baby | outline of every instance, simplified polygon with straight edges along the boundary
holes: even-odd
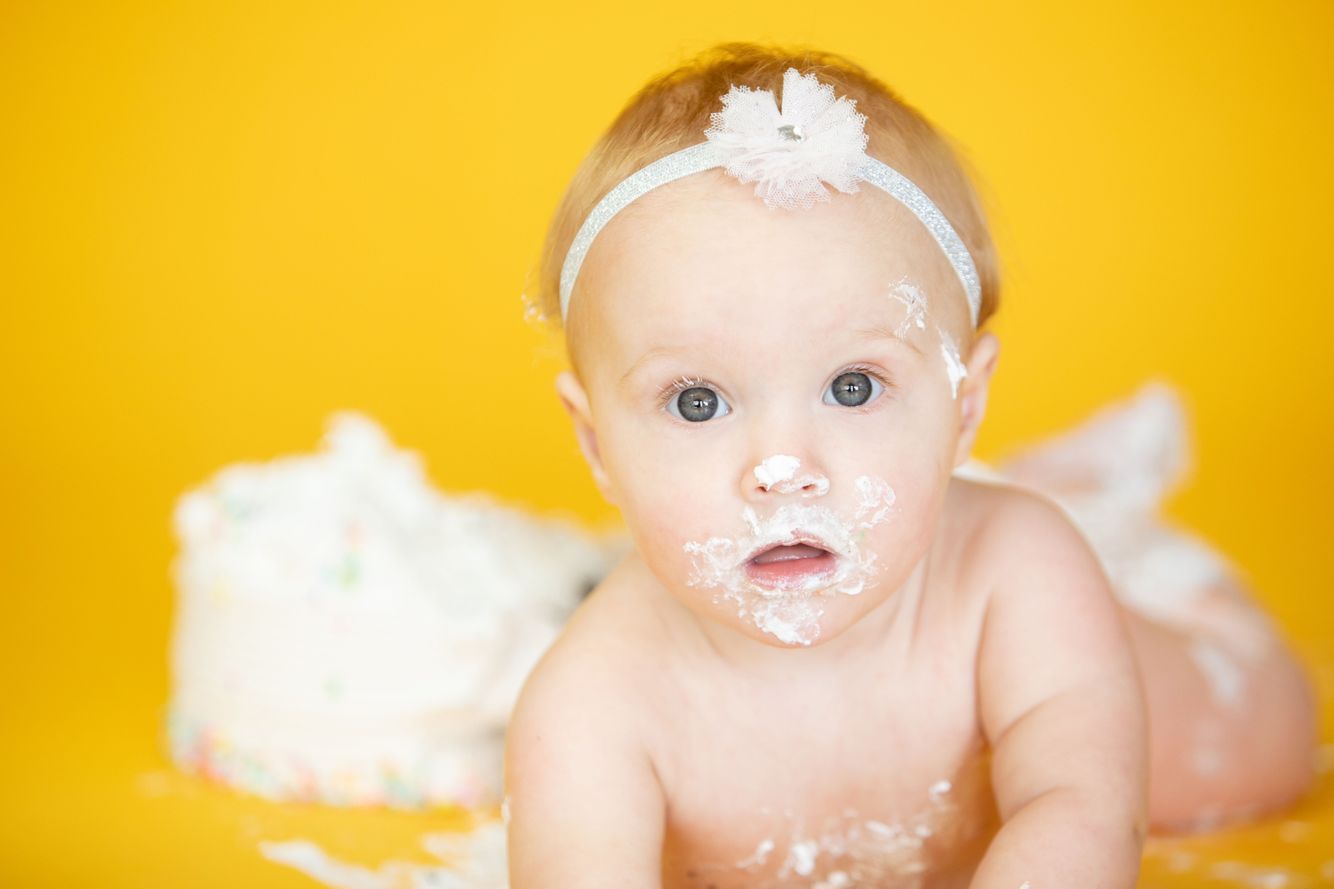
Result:
[[[506,779],[511,881],[515,889],[571,887],[952,886],[1047,889],[1134,886],[1146,830],[1208,826],[1288,804],[1307,787],[1313,772],[1314,702],[1301,668],[1230,576],[1166,532],[1130,543],[1123,592],[1065,505],[1136,494],[1088,475],[1094,462],[1067,459],[1081,444],[1067,441],[1007,469],[1007,482],[969,458],[998,356],[997,337],[978,329],[997,308],[996,256],[975,194],[944,138],[868,73],[839,56],[729,43],[650,83],[626,107],[576,175],[553,224],[545,265],[546,314],[562,316],[572,367],[556,383],[598,488],[622,513],[634,546],[582,605],[527,681],[507,730]],[[1183,594],[1176,574],[1152,573],[1148,554],[1194,571]]]

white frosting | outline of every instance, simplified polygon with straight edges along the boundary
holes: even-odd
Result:
[[[330,417],[322,453],[225,467],[211,481],[179,498],[173,518],[182,551],[172,566],[178,597],[171,647],[172,691],[168,727],[172,755],[180,765],[272,798],[414,806],[429,803],[491,804],[498,799],[503,728],[520,685],[587,588],[607,569],[614,547],[558,520],[532,518],[480,495],[444,497],[429,484],[416,453],[396,449],[373,420],[343,411]]]
[[[961,359],[958,348],[950,334],[944,330],[938,328],[942,358],[945,364],[952,391],[952,397],[957,398],[959,384],[967,375],[967,369]]]
[[[753,473],[761,487],[768,489],[778,483],[791,480],[800,465],[800,459],[791,455],[776,454],[767,457],[753,469]]]
[[[915,282],[902,278],[892,286],[890,297],[903,304],[905,308],[905,316],[896,329],[895,333],[901,339],[905,339],[910,333],[913,326],[924,331],[928,304],[925,294]]]
[[[895,491],[885,479],[873,476],[860,476],[853,481],[858,503],[850,522],[824,504],[784,503],[762,520],[751,505],[743,508],[741,517],[748,530],[738,537],[713,537],[703,541],[687,541],[682,549],[693,559],[688,585],[721,590],[714,602],[725,599],[736,604],[738,617],[749,618],[755,626],[785,643],[811,645],[819,635],[819,620],[825,612],[824,602],[832,592],[857,596],[877,573],[876,554],[865,547],[863,532],[889,519],[894,511]],[[804,537],[814,540],[836,557],[836,567],[828,574],[811,575],[782,588],[761,587],[751,582],[746,573],[747,561],[760,551],[771,546],[795,542]]]
[[[1191,640],[1188,650],[1190,656],[1200,671],[1209,687],[1211,695],[1218,703],[1228,706],[1239,706],[1244,695],[1248,677],[1245,668],[1236,661],[1224,647],[1206,638],[1196,637]]]
[[[467,833],[431,833],[422,837],[421,844],[428,853],[440,859],[442,863],[422,863],[391,859],[372,869],[333,858],[317,844],[309,840],[263,841],[258,845],[264,858],[300,871],[319,883],[337,889],[399,889],[403,887],[430,887],[434,889],[504,889],[508,884],[505,826],[489,820]]]
[[[885,884],[886,877],[897,877],[895,884],[915,888],[924,885],[928,861],[928,844],[934,836],[951,833],[958,817],[958,806],[942,794],[930,796],[927,807],[892,820],[864,819],[855,808],[845,808],[840,816],[826,817],[818,827],[785,809],[782,819],[756,817],[756,822],[769,821],[768,832],[751,855],[734,863],[732,870],[745,872],[753,885],[789,885],[825,889]],[[711,863],[697,869],[705,872],[701,883],[714,882],[707,873],[716,868]]]
[[[775,848],[775,841],[771,838],[765,838],[760,841],[755,850],[750,856],[737,862],[736,867],[742,869],[746,869],[764,864],[768,856]]]
[[[776,454],[765,458],[752,471],[759,485],[765,490],[780,494],[798,492],[804,497],[819,497],[827,493],[830,485],[829,479],[820,473],[804,473],[799,476],[795,475],[802,465],[800,459],[790,455]]]

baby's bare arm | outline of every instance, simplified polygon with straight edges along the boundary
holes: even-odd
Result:
[[[1095,554],[1057,506],[1040,497],[1024,493],[1004,508],[1004,566],[988,605],[978,662],[979,697],[983,727],[993,748],[993,783],[1003,824],[975,874],[972,889],[1063,889],[1067,887],[1130,889],[1136,882],[1146,821],[1148,751],[1144,704],[1131,648],[1110,588]]]
[[[505,762],[510,880],[511,889],[647,889],[660,887],[665,799],[641,735],[644,726],[624,675],[610,675],[597,658],[582,659],[579,652],[553,650],[537,667],[524,688],[507,729]]]

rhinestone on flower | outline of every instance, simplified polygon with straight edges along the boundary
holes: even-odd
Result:
[[[704,134],[723,160],[725,171],[743,183],[756,182],[756,193],[769,207],[808,208],[831,197],[825,182],[844,193],[858,192],[858,174],[866,160],[866,116],[855,110],[855,100],[835,96],[833,86],[821,83],[813,74],[801,75],[796,68],[788,68],[783,77],[781,107],[772,92],[734,84],[722,98],[723,110],[712,113]]]

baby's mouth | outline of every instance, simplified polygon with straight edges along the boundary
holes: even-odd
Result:
[[[835,570],[838,564],[838,556],[816,543],[800,541],[769,546],[745,562],[746,577],[758,585],[780,590],[806,586],[811,581]]]
[[[757,564],[767,564],[775,562],[812,558],[817,558],[823,555],[829,555],[828,551],[818,547],[803,543],[795,543],[773,546],[754,557],[752,561]]]

